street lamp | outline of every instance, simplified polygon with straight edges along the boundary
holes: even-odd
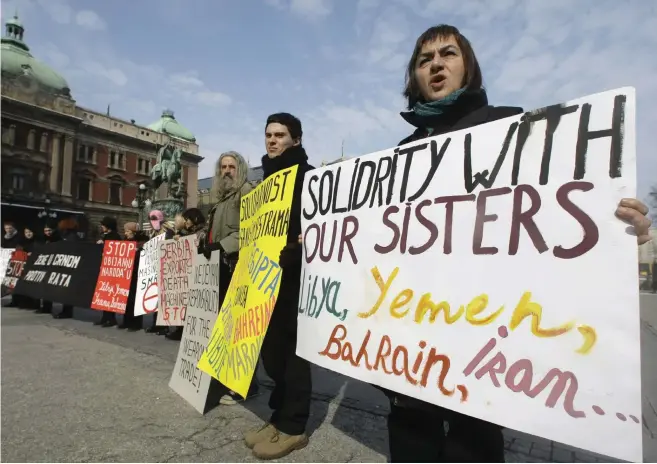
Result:
[[[139,222],[140,230],[143,226],[144,221],[143,216],[144,212],[144,208],[150,208],[152,204],[152,200],[146,197],[148,193],[147,191],[148,189],[144,183],[140,183],[138,187],[135,199],[131,202],[132,208],[139,208]]]
[[[50,209],[50,205],[51,201],[47,196],[44,201],[45,202],[45,206],[44,207],[37,215],[40,219],[47,219],[48,217],[53,218],[53,219],[57,217],[57,213],[55,211],[51,211]]]

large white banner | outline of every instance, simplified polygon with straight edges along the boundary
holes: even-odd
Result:
[[[209,404],[208,400],[212,378],[197,367],[198,362],[209,343],[219,310],[219,297],[220,251],[214,251],[208,261],[203,254],[196,254],[195,248],[191,261],[191,276],[189,280],[189,291],[187,297],[187,306],[182,337],[176,362],[169,384],[170,387],[184,398],[199,412],[203,415],[213,405]]]
[[[161,234],[151,239],[144,244],[140,253],[140,258],[137,276],[138,280],[135,299],[134,314],[138,316],[152,313],[157,311],[158,307],[158,292],[159,258],[159,243],[165,239],[165,235]]]
[[[637,245],[629,227],[613,216],[619,200],[636,194],[635,91],[625,87],[480,126],[411,143],[312,171],[305,178],[303,198],[304,262],[300,300],[297,353],[315,364],[416,398],[507,427],[621,459],[641,461],[642,453],[639,297],[636,278]]]

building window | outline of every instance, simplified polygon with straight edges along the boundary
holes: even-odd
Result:
[[[82,144],[78,144],[77,158],[76,156],[77,161],[91,164],[95,163],[95,151],[93,146]]]
[[[148,159],[138,158],[137,163],[137,173],[145,175],[149,175],[150,169],[151,160]]]
[[[82,179],[78,179],[78,183],[77,198],[78,200],[91,201],[91,189],[92,183],[90,179],[80,178]]]
[[[24,174],[20,173],[12,173],[11,175],[12,189],[17,192],[21,192],[25,190],[26,177]]]
[[[126,169],[126,155],[123,153],[118,152],[120,151],[111,150],[109,154],[108,167],[115,169],[124,170]]]
[[[121,205],[121,196],[122,188],[120,183],[116,182],[111,182],[109,189],[109,203],[113,205]]]

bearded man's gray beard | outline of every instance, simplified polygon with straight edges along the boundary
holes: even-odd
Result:
[[[221,191],[223,192],[227,192],[231,191],[234,187],[234,180],[228,173],[220,178],[220,181],[219,186]]]

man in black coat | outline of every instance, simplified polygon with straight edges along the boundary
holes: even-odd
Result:
[[[308,163],[308,158],[302,144],[302,123],[290,113],[277,113],[268,117],[265,130],[266,155],[261,159],[265,179],[292,166],[298,166],[293,195],[287,239],[287,243],[280,255],[279,264],[283,272],[278,296],[261,350],[263,365],[268,375],[276,382],[268,404],[273,412],[268,424],[245,435],[245,444],[253,450],[254,455],[261,459],[273,459],[280,458],[306,446],[308,441],[305,431],[310,411],[312,385],[310,363],[296,355],[298,302],[300,287],[302,248],[298,241],[301,230],[301,196],[305,174],[314,168]]]

